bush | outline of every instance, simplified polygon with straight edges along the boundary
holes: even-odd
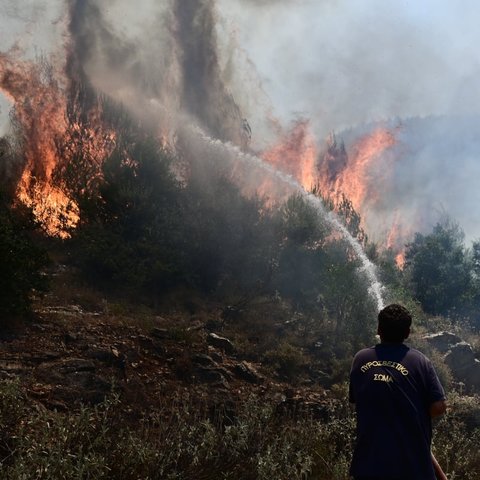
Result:
[[[439,421],[435,429],[433,451],[442,468],[449,474],[449,479],[457,480],[478,480],[480,469],[480,451],[478,447],[480,443],[480,413],[478,396],[474,397],[466,397],[454,393],[449,396],[448,401],[450,408],[446,416]]]
[[[302,368],[306,365],[306,360],[301,350],[300,349],[285,341],[284,341],[278,345],[278,347],[269,351],[265,355],[265,362],[272,365],[282,377],[293,382],[297,381]]]
[[[47,287],[46,279],[40,272],[48,263],[48,257],[45,251],[34,243],[32,239],[32,234],[36,228],[35,224],[29,211],[20,207],[13,208],[0,192],[0,263],[2,270],[0,277],[0,314],[4,319],[11,315],[24,314],[30,311],[31,305],[31,291],[45,291]]]
[[[352,418],[340,419],[340,414],[327,423],[318,423],[307,415],[303,418],[289,418],[278,413],[276,404],[253,395],[237,407],[233,419],[220,405],[213,416],[209,412],[209,408],[187,398],[173,398],[160,402],[158,409],[139,422],[129,425],[122,416],[123,411],[119,398],[114,396],[98,406],[70,413],[63,413],[27,408],[26,400],[16,383],[0,382],[0,404],[2,408],[2,418],[10,418],[9,443],[1,460],[2,478],[9,480],[35,478],[40,480],[121,479],[163,480],[184,479],[198,480],[233,479],[258,480],[275,478],[289,480],[314,478],[318,480],[346,479],[347,460],[350,450],[344,446],[351,443]]]

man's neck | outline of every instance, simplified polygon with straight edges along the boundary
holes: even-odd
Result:
[[[403,341],[396,342],[388,341],[381,339],[380,344],[383,345],[387,345],[396,346],[403,345]]]

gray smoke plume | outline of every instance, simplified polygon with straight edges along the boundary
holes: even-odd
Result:
[[[240,110],[225,82],[218,57],[218,40],[216,34],[217,15],[214,0],[173,0],[158,7],[153,6],[151,23],[144,26],[144,38],[128,36],[122,28],[109,18],[104,2],[96,0],[73,0],[70,5],[70,17],[69,30],[72,40],[67,73],[71,79],[78,75],[81,82],[88,83],[127,105],[135,113],[151,124],[158,122],[157,128],[164,129],[171,128],[170,122],[177,122],[180,114],[188,114],[210,134],[225,141],[231,141],[238,145],[247,146],[249,132]]]

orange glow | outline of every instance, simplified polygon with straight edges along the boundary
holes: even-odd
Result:
[[[336,195],[343,193],[350,199],[355,209],[361,213],[364,209],[366,201],[373,203],[377,200],[381,190],[378,185],[370,186],[370,177],[374,164],[386,150],[394,146],[396,142],[394,134],[389,130],[382,128],[377,128],[373,133],[363,137],[353,145],[348,155],[349,159],[348,164],[342,171],[335,180],[333,190]]]
[[[19,52],[12,51],[10,55],[0,52],[0,89],[14,104],[15,117],[22,135],[22,150],[24,157],[23,172],[17,186],[16,196],[19,201],[31,208],[36,219],[49,235],[67,239],[70,230],[79,223],[79,208],[58,184],[54,184],[54,173],[60,162],[68,162],[71,155],[78,151],[93,164],[100,165],[105,157],[111,151],[116,136],[101,126],[99,112],[91,111],[88,115],[88,123],[91,127],[67,124],[67,99],[65,90],[57,80],[65,81],[61,69],[55,69],[45,63],[36,63],[17,60],[12,55]],[[59,145],[66,146],[60,154]]]
[[[36,219],[44,227],[46,232],[52,236],[57,236],[61,238],[68,238],[69,235],[68,230],[76,227],[79,219],[79,210],[77,205],[71,200],[59,189],[46,182],[36,183],[29,174],[28,170],[25,170],[21,180],[17,188],[17,198],[27,206],[31,208]]]
[[[398,253],[395,258],[395,261],[398,267],[402,270],[404,269],[405,263],[405,253],[406,252],[402,251]]]
[[[386,247],[394,252],[397,252],[395,259],[397,266],[401,269],[403,269],[405,264],[405,246],[403,243],[404,239],[409,237],[413,232],[413,230],[409,228],[407,230],[403,225],[398,210],[395,214],[394,220],[387,237]]]
[[[51,185],[53,174],[57,161],[55,141],[66,133],[66,122],[65,118],[66,102],[63,92],[44,65],[16,60],[5,54],[0,54],[0,89],[14,104],[16,118],[22,131],[23,150],[25,158],[25,166],[17,188],[17,198],[32,209],[36,218],[43,226],[48,234],[63,237],[67,235],[66,229],[75,226],[78,220],[78,207],[61,191]]]
[[[309,122],[305,120],[300,120],[295,125],[292,130],[281,139],[280,143],[274,146],[270,149],[262,154],[263,159],[282,171],[291,175],[308,191],[315,185],[316,179],[316,161],[318,153],[315,140],[309,129]]]

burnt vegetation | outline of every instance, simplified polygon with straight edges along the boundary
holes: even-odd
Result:
[[[45,290],[48,256],[66,265],[72,288],[88,288],[90,295],[76,298],[83,308],[108,310],[109,317],[147,318],[181,312],[182,320],[162,333],[181,345],[182,353],[170,358],[159,346],[158,356],[178,374],[178,384],[193,386],[197,374],[189,350],[198,349],[198,329],[220,332],[235,340],[235,355],[241,360],[258,363],[275,382],[300,388],[321,388],[326,397],[320,418],[307,409],[299,413],[293,408],[295,395],[285,394],[282,412],[275,401],[257,392],[239,399],[232,415],[225,403],[212,414],[209,402],[189,397],[180,401],[174,388],[158,405],[132,415],[123,411],[122,395],[129,390],[112,386],[112,393],[97,405],[58,412],[54,409],[34,411],[19,382],[0,382],[1,422],[0,463],[8,478],[26,478],[35,471],[36,478],[236,478],[240,479],[283,478],[346,479],[354,424],[345,402],[345,382],[353,351],[372,342],[375,308],[355,256],[346,242],[298,195],[273,208],[261,197],[246,198],[227,176],[210,169],[207,176],[189,174],[188,158],[179,158],[118,106],[80,90],[89,105],[101,106],[103,132],[115,132],[115,141],[107,135],[103,146],[107,157],[99,164],[89,150],[89,114],[69,109],[69,137],[56,145],[68,162],[59,164],[52,178],[79,206],[79,222],[66,239],[49,239],[42,235],[30,212],[16,203],[11,183],[6,175],[0,200],[0,262],[3,274],[0,289],[0,311],[4,330],[14,318],[28,313],[38,320],[35,303]],[[406,249],[405,270],[397,268],[392,252],[379,252],[360,227],[360,217],[345,197],[337,206],[327,199],[326,204],[335,209],[378,267],[390,300],[402,301],[416,312],[419,331],[437,327],[480,329],[480,243],[466,247],[461,228],[449,219],[437,224],[429,235],[417,233]],[[473,401],[455,395],[461,410],[438,427],[438,443],[447,447],[435,453],[449,471],[467,480],[478,467],[478,414]],[[174,175],[174,165],[183,162],[186,174]],[[11,160],[4,155],[2,168]],[[218,369],[217,379],[226,373]]]

